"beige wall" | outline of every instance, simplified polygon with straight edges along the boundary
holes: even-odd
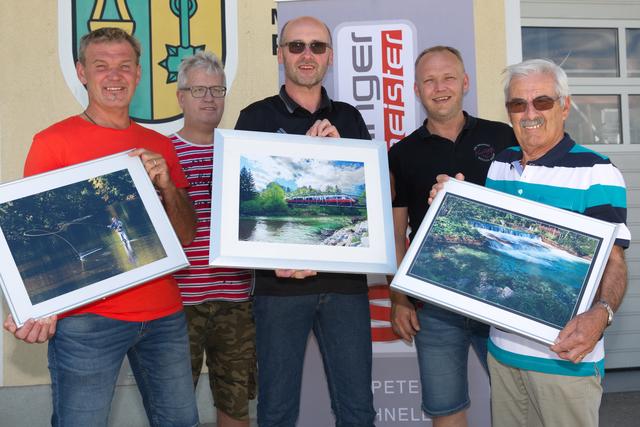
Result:
[[[505,9],[503,0],[474,0],[474,21],[475,25],[476,63],[478,103],[478,114],[481,118],[509,122],[505,111],[501,75],[502,70],[506,65]]]
[[[3,63],[0,72],[0,179],[3,182],[20,178],[27,151],[34,133],[67,116],[80,113],[82,108],[71,94],[61,74],[58,57],[57,1],[48,0],[23,0],[19,1],[1,1],[0,6],[0,55]],[[275,4],[272,0],[238,0],[238,18],[239,56],[237,74],[228,98],[222,127],[233,127],[241,108],[253,101],[274,94],[277,89],[277,70],[275,57],[271,55],[271,35],[276,32],[276,26],[271,24],[271,10]],[[504,16],[503,0],[474,0],[476,34],[478,109],[481,116],[505,121],[499,74],[505,63]],[[47,383],[46,346],[19,344],[9,335],[4,333],[2,361],[4,385],[22,385]],[[3,310],[7,313],[6,304]]]

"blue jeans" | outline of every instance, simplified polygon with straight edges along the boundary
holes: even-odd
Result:
[[[106,426],[118,374],[125,356],[127,355],[143,399],[145,410],[151,426],[198,426],[198,416],[192,379],[185,317],[183,311],[149,322],[127,322],[90,314],[66,317],[58,322],[56,333],[49,343],[48,359],[52,385],[53,408],[52,425],[69,427]]]
[[[469,347],[473,346],[486,372],[488,372],[487,361],[487,342],[490,326],[431,304],[426,304],[416,309],[420,326],[420,330],[415,337],[415,341],[421,378],[422,394],[422,409],[429,415],[433,417],[451,415],[467,408],[470,404],[468,385],[467,367]]]
[[[293,427],[298,419],[303,362],[309,333],[313,330],[321,352],[331,400],[331,405],[338,427],[354,426],[365,427],[373,426],[375,415],[371,385],[372,353],[369,306],[367,294],[350,295],[331,293],[313,295],[293,296],[256,296],[254,300],[254,314],[256,325],[257,350],[259,374],[258,379],[258,423],[260,427]]]

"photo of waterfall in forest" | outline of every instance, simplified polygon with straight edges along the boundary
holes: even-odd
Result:
[[[447,192],[408,270],[407,275],[470,297],[554,327],[562,328],[575,314],[591,270],[591,263],[597,253],[602,239],[571,229],[562,227]]]

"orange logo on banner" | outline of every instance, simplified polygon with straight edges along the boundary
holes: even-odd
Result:
[[[368,296],[370,303],[370,308],[371,318],[373,321],[384,322],[386,326],[372,326],[371,330],[373,342],[384,342],[395,341],[400,339],[393,331],[391,327],[391,309],[388,304],[389,300],[389,287],[385,284],[369,286]]]
[[[403,35],[402,30],[381,31],[382,53],[383,117],[385,139],[389,147],[405,137],[406,133],[404,125],[405,107],[405,102],[406,94],[404,93],[405,85],[404,68],[402,63]]]

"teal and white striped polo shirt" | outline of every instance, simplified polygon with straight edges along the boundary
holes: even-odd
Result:
[[[519,147],[512,147],[499,154],[490,167],[486,182],[486,187],[575,212],[606,221],[619,224],[615,244],[624,248],[629,247],[630,233],[626,225],[626,190],[623,176],[608,158],[577,144],[565,133],[564,138],[544,156],[527,164],[525,169],[520,164],[523,154]],[[602,338],[593,350],[579,365],[561,359],[545,345],[520,336],[492,327],[489,343],[489,351],[496,359],[504,364],[518,368],[553,374],[576,376],[587,376],[604,372],[604,347]]]

